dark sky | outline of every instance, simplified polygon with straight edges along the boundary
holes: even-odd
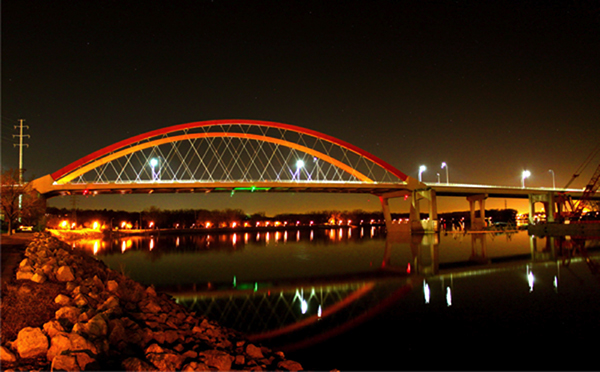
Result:
[[[552,186],[551,168],[555,173],[557,186],[562,187],[600,141],[600,4],[595,1],[284,1],[53,1],[3,0],[2,5],[2,167],[18,168],[18,151],[12,144],[13,125],[23,118],[29,126],[25,159],[26,177],[44,176],[108,144],[155,129],[193,121],[237,118],[276,121],[314,129],[347,141],[380,157],[415,178],[420,164],[429,166],[422,180],[436,182],[442,161],[448,163],[451,182],[519,186],[523,169],[532,171],[528,186]],[[150,200],[131,196],[79,202],[80,207],[139,208],[152,204],[164,207],[238,207],[249,210],[273,210],[265,196],[247,199],[217,196],[203,201],[175,200],[175,196]],[[593,162],[571,186],[584,188],[598,162]],[[309,199],[313,210],[331,206],[321,200],[294,196],[299,207]],[[367,206],[364,195],[357,206],[377,210],[378,203]],[[50,203],[70,205],[68,199],[56,199]]]

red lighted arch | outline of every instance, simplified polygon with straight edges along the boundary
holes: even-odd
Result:
[[[320,139],[325,140],[356,153],[373,162],[405,182],[407,181],[408,176],[393,166],[374,155],[347,142],[317,131],[288,124],[267,121],[253,120],[241,120],[227,119],[225,120],[214,120],[194,122],[171,126],[155,130],[131,137],[96,151],[70,164],[51,174],[52,179],[56,181],[79,167],[113,152],[119,149],[139,142],[154,137],[188,129],[219,125],[233,125],[237,124],[258,126],[275,128],[288,130],[313,136]]]

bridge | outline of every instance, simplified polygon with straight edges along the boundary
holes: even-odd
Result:
[[[379,196],[388,230],[403,230],[415,232],[437,231],[437,213],[436,196],[465,196],[470,203],[473,226],[478,228],[485,220],[484,200],[489,197],[529,198],[532,206],[538,201],[554,206],[554,194],[559,191],[572,193],[574,198],[581,197],[582,190],[558,190],[542,188],[524,188],[497,186],[423,183],[407,175],[378,157],[349,143],[320,132],[288,124],[253,120],[211,120],[177,125],[155,130],[126,139],[92,153],[50,174],[32,181],[33,188],[46,198],[64,195],[82,195],[150,193],[273,192],[366,193]],[[404,225],[393,224],[388,199],[399,197],[411,200],[409,223]],[[420,203],[424,200],[428,203],[428,218],[422,221]],[[479,217],[475,212],[477,202],[480,208]]]

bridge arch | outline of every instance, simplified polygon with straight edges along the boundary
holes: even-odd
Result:
[[[409,177],[385,161],[351,144],[320,132],[288,124],[254,120],[212,120],[177,125],[155,130],[126,139],[92,153],[66,166],[50,175],[55,185],[78,184],[143,184],[215,182],[219,183],[238,182],[250,184],[254,182],[303,183],[381,183],[408,184]]]

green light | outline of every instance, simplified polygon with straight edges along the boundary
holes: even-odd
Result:
[[[251,187],[237,187],[232,190],[237,191],[252,191],[250,192],[259,191],[268,191],[272,188],[268,187],[259,187],[253,186]]]

